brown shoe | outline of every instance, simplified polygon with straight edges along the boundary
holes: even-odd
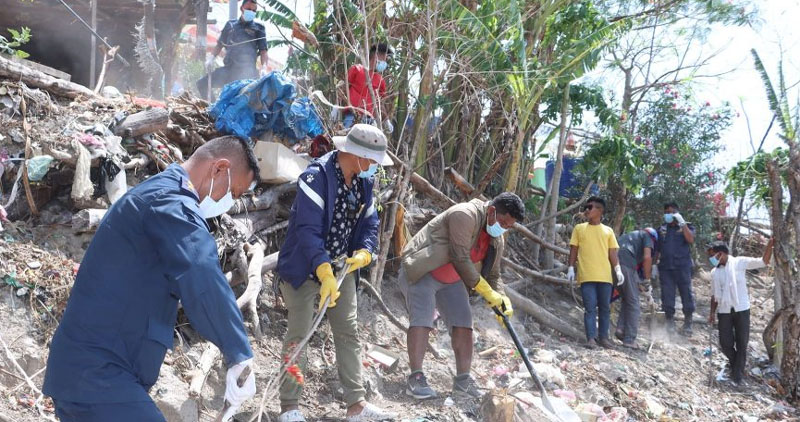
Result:
[[[639,345],[634,341],[634,342],[627,343],[623,342],[623,347],[628,348],[634,350],[639,350],[641,349]]]
[[[613,345],[607,338],[600,338],[597,342],[600,346],[606,349],[613,349],[614,346]]]
[[[597,347],[597,342],[594,340],[596,339],[590,339],[585,343],[584,347],[588,349],[596,349]]]

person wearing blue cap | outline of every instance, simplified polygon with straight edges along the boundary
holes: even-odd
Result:
[[[640,300],[639,293],[647,291],[650,287],[653,267],[653,257],[657,248],[658,234],[655,229],[649,227],[644,229],[626,233],[618,239],[619,247],[619,260],[626,282],[621,286],[622,292],[622,307],[620,311],[615,332],[615,336],[623,342],[623,346],[633,349],[639,349],[636,340],[640,319]],[[644,279],[640,279],[638,269],[642,270]]]
[[[257,78],[268,73],[268,63],[265,25],[254,21],[258,5],[256,0],[243,0],[240,7],[241,15],[239,19],[227,21],[211,56],[206,62],[205,67],[210,72],[196,83],[198,90],[203,98],[208,98],[209,76],[213,88],[221,87],[235,80]],[[223,48],[227,49],[223,67],[211,71],[217,56],[221,53]],[[256,68],[256,57],[260,57],[261,71]]]

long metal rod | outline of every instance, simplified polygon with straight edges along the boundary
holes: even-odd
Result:
[[[77,19],[98,39],[106,45],[109,49],[113,48],[110,44],[93,29],[88,23],[67,4],[64,0],[57,0]],[[126,67],[130,66],[129,62],[123,58],[119,53],[115,56],[118,57],[123,65]]]
[[[97,40],[93,35],[90,40],[91,46],[90,56],[89,79],[89,88],[94,90],[96,82],[96,72]],[[90,0],[91,8],[91,26],[95,31],[97,27],[97,4],[98,0]]]

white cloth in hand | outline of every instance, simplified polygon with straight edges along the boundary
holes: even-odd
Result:
[[[225,414],[232,416],[245,401],[254,396],[256,392],[256,388],[254,371],[252,367],[252,359],[247,359],[229,368],[226,375],[225,399],[231,406]],[[246,367],[250,367],[250,373],[242,386],[238,386],[238,379],[241,373]]]
[[[614,269],[617,279],[617,286],[621,286],[624,284],[625,280],[624,275],[622,271],[621,267],[619,264],[614,267]]]
[[[572,266],[568,267],[567,278],[570,282],[574,282],[575,280],[575,274],[574,267]]]

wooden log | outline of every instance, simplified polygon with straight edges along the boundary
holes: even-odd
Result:
[[[447,209],[451,206],[457,203],[432,185],[426,179],[414,172],[410,176],[410,181],[415,190],[433,200],[435,205],[443,209]],[[409,166],[394,154],[389,151],[386,152],[394,162],[396,164],[400,164],[404,169],[408,170]]]
[[[99,225],[106,213],[108,209],[95,209],[92,208],[88,209],[84,209],[73,215],[72,222],[72,226],[73,230],[79,233],[95,230]]]
[[[48,75],[38,70],[33,69],[21,63],[14,61],[0,55],[0,77],[7,78],[13,80],[20,80],[27,85],[42,89],[56,95],[73,99],[81,98],[101,100],[95,93],[87,87]]]
[[[537,236],[526,227],[519,223],[515,223],[512,228],[527,238],[539,244],[543,247],[550,250],[563,255],[569,255],[569,250],[552,244]]]
[[[256,196],[243,197],[235,201],[234,204],[227,213],[231,215],[235,215],[243,213],[269,209],[282,195],[288,192],[295,191],[297,186],[297,182],[290,182],[272,186],[266,189],[260,194]]]
[[[212,369],[217,359],[220,355],[220,351],[216,346],[209,342],[204,342],[204,349],[198,361],[197,367],[193,372],[191,378],[189,390],[189,396],[198,400],[201,396],[203,386],[209,373]]]
[[[114,129],[114,135],[131,138],[150,133],[160,132],[167,129],[169,121],[169,113],[166,109],[160,108],[152,108],[128,116],[119,123]]]
[[[454,169],[451,167],[447,167],[444,171],[447,177],[461,193],[467,197],[471,197],[474,191],[474,187],[462,176]],[[485,201],[489,199],[484,195],[481,194],[478,198]]]
[[[569,286],[572,284],[568,280],[541,273],[524,267],[520,265],[515,263],[509,259],[504,257],[503,259],[503,263],[523,275],[537,281],[547,282],[548,283]]]
[[[253,333],[256,340],[260,340],[263,336],[260,326],[260,321],[257,309],[257,300],[263,284],[262,277],[262,269],[264,258],[264,249],[258,244],[245,247],[249,249],[250,259],[247,269],[247,287],[245,291],[237,300],[237,306],[244,311],[248,311],[253,327]]]
[[[277,267],[279,251],[274,253],[269,255],[264,258],[262,266],[262,273],[275,270]]]
[[[511,301],[514,307],[532,316],[536,321],[542,325],[552,329],[566,336],[579,341],[585,340],[585,335],[560,318],[556,316],[510,287],[506,286],[504,291]]]

